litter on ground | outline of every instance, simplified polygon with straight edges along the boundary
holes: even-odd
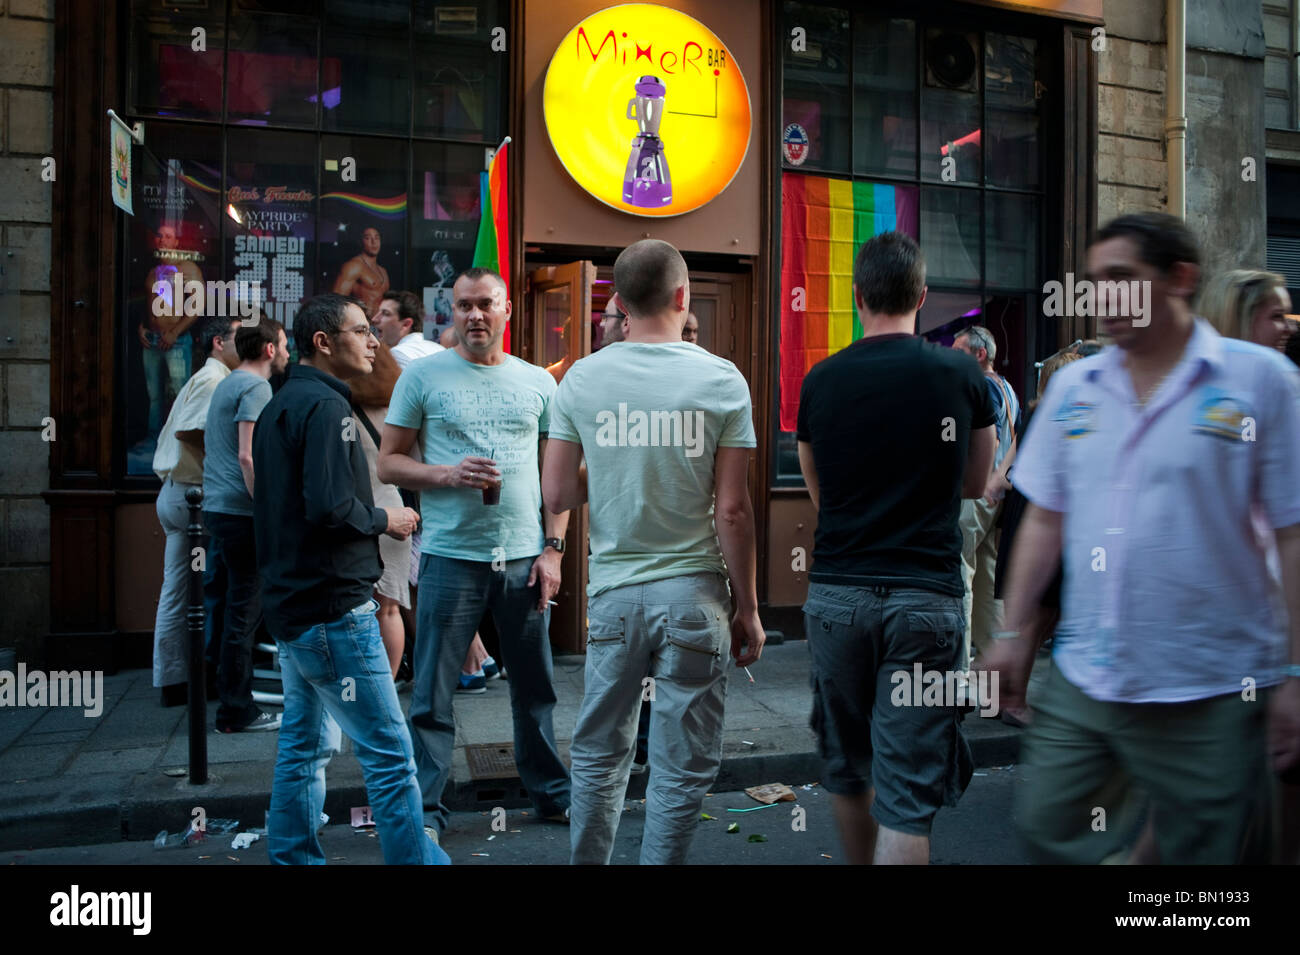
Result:
[[[771,804],[781,801],[795,801],[797,797],[791,788],[779,782],[746,788],[745,792],[760,803]]]

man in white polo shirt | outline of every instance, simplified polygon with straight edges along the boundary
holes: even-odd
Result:
[[[444,350],[440,344],[426,339],[423,333],[423,310],[421,302],[414,293],[407,291],[391,290],[385,293],[371,320],[376,336],[392,350],[392,355],[403,370],[414,360],[436,354]]]
[[[1300,373],[1276,351],[1221,337],[1188,307],[1201,276],[1196,242],[1183,222],[1163,214],[1123,216],[1104,227],[1088,252],[1088,281],[1127,283],[1129,306],[1102,318],[1102,329],[1118,346],[1064,368],[1053,377],[1016,462],[1016,484],[1030,502],[1015,543],[1005,606],[1007,630],[997,633],[985,667],[1002,671],[1002,706],[1024,702],[1017,675],[1026,673],[1035,646],[1022,637],[1060,558],[1064,561],[1063,615],[1055,637],[1054,666],[1025,742],[1027,773],[1019,816],[1024,835],[1043,859],[1096,864],[1116,851],[1134,821],[1131,783],[1150,793],[1155,848],[1162,863],[1231,863],[1254,856],[1250,831],[1267,785],[1267,757],[1278,772],[1300,760]],[[1254,506],[1276,531],[1287,606],[1272,599],[1264,554],[1255,542],[1250,516]]]
[[[233,343],[240,321],[224,317],[208,317],[200,322],[198,349],[205,362],[181,388],[159,435],[152,468],[163,483],[156,502],[156,511],[166,536],[163,585],[159,597],[154,634],[153,685],[160,688],[164,707],[186,703],[188,672],[186,601],[190,557],[186,534],[189,519],[185,493],[191,487],[203,485],[204,433],[209,405],[216,387],[240,362]]]

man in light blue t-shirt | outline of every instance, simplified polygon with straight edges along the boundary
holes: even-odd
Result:
[[[216,716],[216,730],[224,733],[278,730],[281,717],[262,712],[252,698],[252,646],[261,616],[260,589],[254,537],[252,439],[255,423],[272,396],[269,376],[283,372],[289,362],[286,334],[280,323],[262,316],[255,325],[241,325],[235,336],[235,348],[241,362],[213,391],[204,432],[203,512],[205,525],[227,573],[218,658],[217,684],[220,701]]]
[[[727,646],[739,667],[757,661],[765,639],[756,603],[754,519],[745,477],[756,442],[748,386],[734,365],[681,338],[690,300],[687,267],[678,250],[660,240],[645,240],[626,248],[615,263],[618,306],[629,315],[627,337],[572,365],[559,387],[551,413],[551,447],[543,467],[543,494],[548,510],[567,510],[589,502],[591,555],[585,693],[571,748],[573,786],[571,862],[608,864],[632,761],[639,705],[646,696],[652,701],[646,817],[641,863],[684,863],[703,799],[720,766]]]
[[[450,771],[455,731],[452,700],[466,654],[484,612],[491,612],[499,635],[504,665],[509,668],[518,773],[542,818],[564,823],[569,805],[569,776],[556,748],[552,718],[556,698],[552,682],[548,603],[558,591],[568,513],[542,515],[539,471],[556,383],[545,370],[504,352],[502,337],[512,310],[500,275],[477,267],[462,274],[453,286],[453,311],[458,340],[455,347],[411,363],[400,376],[389,405],[377,469],[379,480],[421,492],[422,532],[413,695],[408,716],[424,802],[426,826],[439,835],[450,817],[442,796]],[[418,437],[424,463],[408,456]]]

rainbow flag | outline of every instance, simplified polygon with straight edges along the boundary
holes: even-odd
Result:
[[[780,422],[782,431],[796,431],[800,390],[804,376],[813,365],[863,336],[853,300],[852,275],[854,258],[861,244],[875,235],[896,229],[917,238],[918,231],[918,192],[916,188],[832,179],[787,172],[782,175],[782,293],[780,343]]]
[[[472,266],[492,269],[500,274],[506,282],[507,300],[510,294],[510,261],[507,157],[508,137],[494,155],[488,170],[480,173],[481,199],[481,215]],[[508,324],[504,336],[505,351],[510,352],[510,332]]]

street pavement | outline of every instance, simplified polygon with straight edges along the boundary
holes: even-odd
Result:
[[[177,832],[187,828],[197,808],[210,819],[235,818],[247,825],[261,825],[268,806],[278,733],[206,734],[210,779],[194,786],[187,779],[187,707],[161,708],[148,671],[136,669],[104,677],[102,713],[90,718],[77,708],[0,706],[0,851],[152,840],[159,831]],[[723,763],[714,785],[719,793],[775,781],[802,784],[819,778],[820,761],[808,720],[811,701],[807,646],[800,640],[767,646],[759,663],[750,667],[754,683],[731,666],[723,737]],[[482,695],[457,695],[452,779],[443,800],[454,810],[475,813],[500,806],[514,812],[530,806],[507,751],[513,736],[508,682],[496,679]],[[584,655],[555,658],[555,732],[560,755],[566,759],[583,692]],[[368,802],[361,770],[348,739],[328,767],[326,812],[337,821]],[[978,767],[1005,765],[1017,760],[1021,730],[972,714],[963,723]],[[466,754],[475,745],[490,753],[504,748],[504,777],[472,773]],[[634,801],[644,796],[645,776],[636,778],[630,791]],[[1049,663],[1040,655],[1031,688],[1045,675]],[[208,703],[208,726],[214,725],[216,703]],[[404,708],[409,702],[409,692],[400,695]]]
[[[742,791],[717,792],[704,800],[704,812],[715,818],[700,821],[687,863],[695,865],[831,865],[844,864],[827,796],[820,786],[788,782],[795,790],[799,800],[765,807]],[[956,808],[943,810],[936,819],[932,847],[932,863],[953,865],[1023,864],[1029,861],[1014,831],[1014,794],[1023,776],[1023,767],[1012,765],[980,769]],[[539,821],[531,811],[515,809],[496,814],[489,810],[454,813],[441,843],[457,866],[565,865],[569,863],[569,828]],[[240,866],[269,864],[264,837],[247,849],[231,850],[232,835],[214,836],[201,846],[157,849],[148,841],[121,841],[99,845],[0,852],[0,865],[87,865]],[[373,829],[357,830],[330,822],[320,836],[329,865],[382,865],[381,847]],[[624,808],[612,863],[637,864],[644,821],[644,805],[633,797]],[[739,826],[739,833],[726,832],[732,822]]]

